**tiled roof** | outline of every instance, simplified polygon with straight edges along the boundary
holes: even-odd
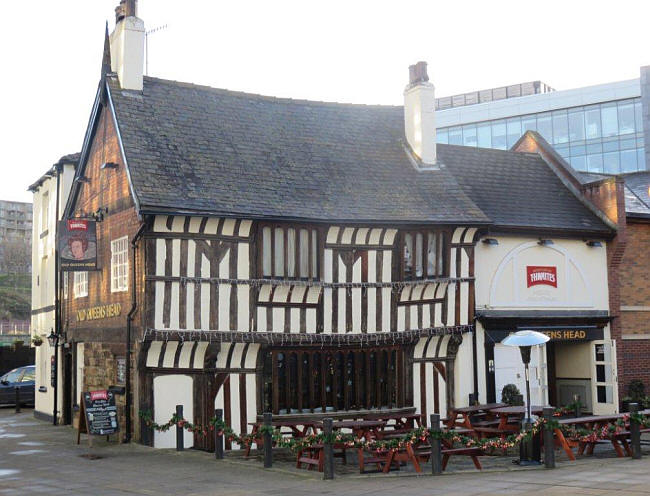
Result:
[[[557,175],[538,154],[450,145],[438,145],[438,159],[456,178],[469,196],[493,221],[496,227],[517,228],[559,229],[570,231],[611,232],[611,229],[580,201],[562,182]]]
[[[51,175],[56,173],[57,168],[66,164],[71,164],[76,167],[79,162],[80,157],[80,153],[78,151],[77,153],[69,154],[63,156],[44,174],[35,182],[28,187],[28,191],[36,191],[43,183],[47,178],[51,177]]]
[[[488,223],[489,219],[467,196],[448,170],[417,170],[403,146],[403,107],[372,106],[313,102],[259,96],[145,77],[143,93],[121,91],[113,75],[108,80],[135,194],[143,212],[179,212],[249,216],[255,218],[424,223]]]
[[[630,215],[637,215],[650,216],[650,171],[644,171],[635,173],[627,174],[623,176],[626,187],[626,212]]]
[[[625,197],[625,207],[627,215],[636,216],[650,217],[650,171],[642,171],[638,172],[621,175],[625,182],[625,187],[624,191]],[[592,173],[578,172],[577,174],[583,183],[587,183],[600,180],[607,177],[611,177],[611,175]]]

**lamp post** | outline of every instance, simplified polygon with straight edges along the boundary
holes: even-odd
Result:
[[[522,422],[522,427],[526,430],[531,428],[533,422],[531,416],[530,383],[529,366],[532,346],[536,346],[544,344],[549,341],[549,337],[542,333],[530,330],[522,330],[509,335],[500,343],[507,346],[515,346],[519,347],[525,369],[526,391],[526,415]],[[520,452],[520,464],[522,465],[539,463],[538,457],[533,456],[533,447],[528,443],[528,447],[522,444]]]

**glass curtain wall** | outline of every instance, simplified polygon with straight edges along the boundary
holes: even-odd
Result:
[[[437,143],[452,144],[487,148],[510,149],[527,129],[539,132],[555,149],[566,160],[577,170],[598,173],[624,173],[646,170],[644,155],[643,130],[640,99],[631,99],[541,113],[438,129],[437,134]]]

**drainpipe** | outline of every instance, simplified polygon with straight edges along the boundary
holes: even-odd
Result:
[[[479,400],[478,371],[478,361],[477,338],[477,328],[476,326],[477,318],[475,315],[473,318],[473,326],[474,330],[472,339],[473,355],[473,363],[474,361],[473,371],[474,399],[477,403]]]
[[[132,253],[132,282],[131,295],[132,305],[127,317],[126,342],[126,369],[125,388],[126,402],[125,400],[126,420],[124,442],[129,443],[131,440],[132,427],[131,416],[132,403],[131,384],[131,344],[132,324],[134,316],[137,310],[136,285],[136,264],[137,242],[144,232],[147,224],[143,223],[131,241]]]
[[[53,391],[54,395],[53,404],[53,425],[57,425],[58,391],[58,377],[59,373],[58,358],[58,350],[61,333],[61,324],[60,283],[61,276],[59,256],[58,241],[59,204],[60,200],[60,176],[62,171],[62,167],[55,166],[56,170],[56,194],[55,217],[55,226],[54,230],[55,236],[55,276],[54,280],[55,284],[54,292],[55,296],[55,320],[54,333],[56,337],[54,355],[54,386]]]

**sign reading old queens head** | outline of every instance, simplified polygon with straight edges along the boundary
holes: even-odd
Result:
[[[557,268],[554,266],[526,266],[527,284],[527,288],[538,285],[548,285],[557,288]]]
[[[78,271],[95,270],[97,266],[96,227],[96,222],[80,219],[70,219],[59,222],[59,232],[58,247],[60,255],[60,267],[62,271]]]

